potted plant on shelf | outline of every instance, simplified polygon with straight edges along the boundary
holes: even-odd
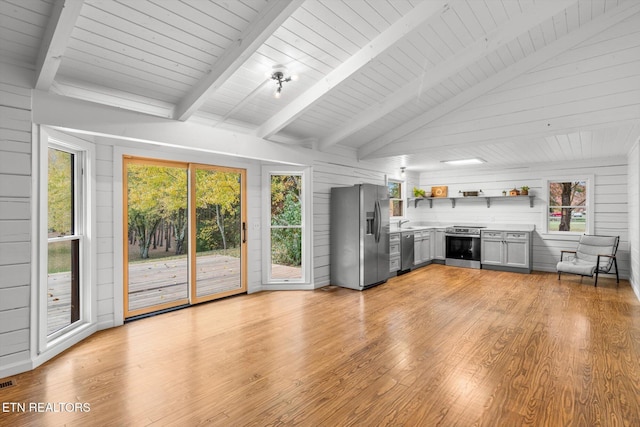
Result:
[[[528,195],[529,193],[529,187],[525,185],[521,187],[521,191],[520,194],[523,195]]]

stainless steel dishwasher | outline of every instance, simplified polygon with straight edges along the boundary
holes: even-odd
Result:
[[[414,263],[414,231],[403,231],[401,234],[401,271],[407,271],[411,269]]]

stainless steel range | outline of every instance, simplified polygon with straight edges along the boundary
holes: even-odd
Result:
[[[476,226],[457,225],[455,226],[446,228],[445,232],[446,246],[445,264],[453,266],[481,269],[481,239],[480,241],[482,227]]]

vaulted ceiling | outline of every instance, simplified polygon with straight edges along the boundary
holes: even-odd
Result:
[[[287,144],[300,145],[324,151],[352,152],[358,159],[395,158],[414,170],[439,169],[442,160],[479,156],[497,166],[538,162],[582,160],[608,156],[624,156],[640,134],[640,2],[633,0],[117,0],[0,0],[1,37],[0,60],[35,70],[35,89],[182,121],[194,121]],[[283,83],[280,99],[274,97],[276,83],[270,75],[279,64],[298,79]]]

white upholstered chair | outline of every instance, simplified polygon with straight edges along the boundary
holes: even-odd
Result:
[[[619,236],[607,236],[585,235],[581,236],[576,251],[561,251],[561,258],[557,265],[558,277],[560,281],[560,273],[568,273],[591,277],[595,276],[594,286],[597,286],[598,273],[609,273],[614,266],[617,283],[619,283],[619,277],[616,256],[619,240]]]

